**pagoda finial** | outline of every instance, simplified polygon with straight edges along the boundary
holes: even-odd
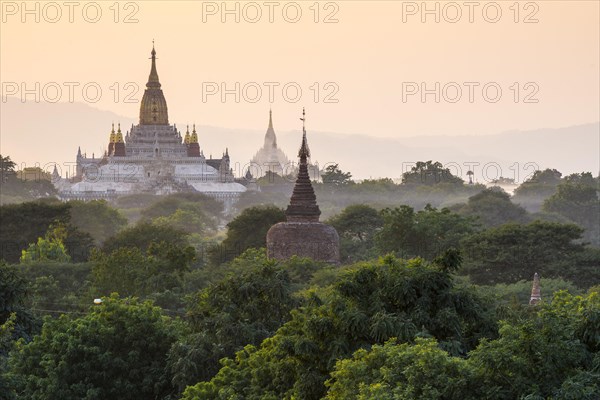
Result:
[[[300,159],[301,164],[302,162],[306,163],[308,158],[310,157],[310,151],[307,143],[306,132],[306,124],[305,126],[306,119],[305,114],[305,110],[303,107],[303,117],[299,119],[304,122],[303,123],[303,134],[302,143],[298,156]]]
[[[118,130],[115,136],[115,138],[114,142],[117,143],[121,143],[124,141],[123,138],[122,132],[120,127],[120,123],[118,123]]]
[[[532,288],[530,300],[529,304],[531,305],[535,305],[541,301],[541,292],[540,279],[538,274],[537,271],[534,275],[533,283]]]
[[[147,85],[145,85],[149,88],[160,88],[160,84],[159,79],[157,72],[156,65],[156,52],[154,46],[154,39],[153,41],[153,45],[151,53],[151,58],[152,62],[151,65],[151,69]]]
[[[186,133],[184,138],[184,142],[185,144],[189,144],[191,140],[189,129],[189,125],[187,125],[186,129]]]
[[[190,143],[198,143],[198,136],[196,131],[195,124],[193,124],[193,130],[190,139]]]
[[[272,110],[270,106],[269,117],[269,123],[268,128],[269,130],[273,130],[272,114]]]

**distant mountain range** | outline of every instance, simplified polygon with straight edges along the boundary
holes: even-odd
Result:
[[[587,171],[597,175],[600,170],[600,122],[595,122],[571,127],[538,129],[533,131],[509,131],[491,135],[469,136],[411,136],[404,133],[397,138],[383,138],[370,136],[371,132],[360,134],[347,134],[309,130],[308,135],[313,161],[322,166],[328,163],[337,163],[343,171],[350,171],[356,179],[387,177],[397,180],[414,161],[438,160],[465,178],[470,165],[475,173],[475,180],[483,183],[501,175],[521,182],[536,168],[556,168],[564,174]],[[56,163],[74,162],[78,146],[89,155],[101,156],[107,145],[111,122],[120,121],[124,133],[137,120],[94,108],[83,103],[48,103],[22,102],[14,97],[0,104],[0,152],[11,157],[14,161],[30,166],[37,162],[42,166]],[[234,129],[197,125],[201,148],[206,156],[220,157],[227,146],[236,173],[245,173],[245,166],[262,145],[267,126],[266,119],[264,129]],[[300,131],[278,131],[276,121],[275,126],[279,146],[293,161],[301,141]],[[181,131],[185,131],[185,126],[178,126]]]

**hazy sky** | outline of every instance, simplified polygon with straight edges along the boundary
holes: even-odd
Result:
[[[1,1],[0,67],[3,95],[22,96],[22,84],[34,91],[38,82],[40,101],[69,101],[69,86],[63,82],[75,82],[73,100],[135,118],[149,71],[149,57],[153,38],[156,46],[158,72],[169,107],[170,121],[182,125],[193,122],[221,127],[264,129],[269,105],[269,86],[274,88],[273,108],[278,130],[298,129],[301,107],[307,107],[309,129],[390,137],[435,134],[486,134],[507,130],[567,126],[599,120],[599,25],[599,1],[404,2],[400,1],[272,2],[227,2],[226,7],[234,13],[225,15],[223,2],[161,1],[101,2],[27,2],[28,14],[21,2]],[[3,147],[15,145],[10,132],[2,132]],[[232,93],[221,99],[222,86],[234,93],[239,82],[239,104]],[[84,134],[105,136],[105,132],[88,131]],[[303,92],[295,103],[297,87]],[[431,91],[423,99],[422,88]],[[103,93],[96,97],[95,88],[99,87]],[[81,88],[87,84],[87,98]],[[287,99],[282,89],[287,84]]]

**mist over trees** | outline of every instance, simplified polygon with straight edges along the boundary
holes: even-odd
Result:
[[[565,176],[555,170],[537,171],[511,195],[496,187],[465,183],[436,161],[420,162],[397,183],[388,178],[357,181],[339,165],[332,165],[314,185],[323,220],[335,227],[340,235],[341,266],[332,266],[297,257],[282,262],[266,258],[265,237],[270,226],[284,220],[292,183],[289,177],[265,177],[258,192],[246,192],[228,215],[220,202],[194,192],[166,196],[130,195],[111,201],[61,202],[41,192],[47,183],[19,181],[9,157],[2,157],[2,199],[28,200],[0,205],[0,399],[36,398],[85,399],[338,399],[596,399],[600,397],[600,211],[598,178],[587,172]],[[531,280],[536,271],[541,277],[542,302],[530,307]],[[22,198],[14,188],[22,184],[35,188]]]

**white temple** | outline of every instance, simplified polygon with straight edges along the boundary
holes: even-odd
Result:
[[[151,71],[141,103],[139,124],[132,127],[123,135],[119,124],[116,132],[114,126],[110,132],[108,149],[102,157],[88,158],[78,150],[76,161],[76,174],[68,179],[63,179],[55,175],[53,181],[59,192],[59,197],[64,200],[73,199],[83,200],[100,199],[111,199],[118,196],[139,193],[166,194],[183,191],[198,192],[220,199],[231,205],[246,190],[245,186],[234,181],[228,150],[223,153],[223,157],[219,159],[206,158],[199,145],[198,136],[194,125],[191,134],[188,127],[184,137],[176,126],[169,124],[167,104],[158,77],[156,66],[156,53],[153,47]]]
[[[280,148],[278,148],[276,135],[273,127],[272,112],[270,109],[269,116],[269,123],[267,131],[265,135],[263,147],[261,147],[252,160],[251,163],[260,169],[259,177],[264,175],[268,171],[274,172],[281,176],[296,172],[287,157]]]

